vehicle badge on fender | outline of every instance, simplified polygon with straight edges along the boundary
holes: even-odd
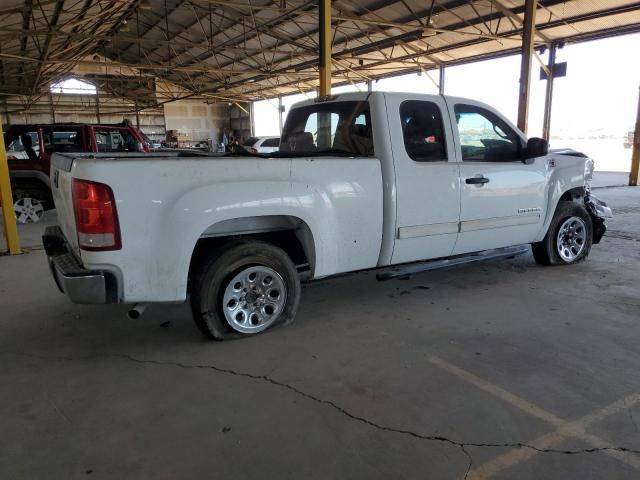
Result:
[[[533,213],[540,212],[541,210],[541,208],[537,207],[531,207],[529,208],[520,208],[518,209],[518,213]]]

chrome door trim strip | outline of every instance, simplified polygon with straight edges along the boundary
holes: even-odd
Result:
[[[454,233],[457,234],[459,229],[459,222],[449,222],[443,223],[421,225],[402,227],[398,228],[398,239],[405,239],[429,236],[437,235],[450,234]]]
[[[536,214],[518,215],[503,217],[498,217],[485,219],[471,220],[461,222],[460,232],[467,232],[474,231],[497,228],[535,224],[540,222],[541,215],[537,212]]]

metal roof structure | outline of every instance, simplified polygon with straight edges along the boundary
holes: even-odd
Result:
[[[153,78],[166,80],[184,89],[190,96],[239,101],[249,101],[313,89],[318,86],[318,1],[297,0],[2,0],[0,11],[0,96],[19,95],[33,100],[47,93],[51,83],[67,76],[79,66],[105,66],[99,73],[86,78],[115,94],[141,97],[146,89],[153,89]],[[333,82],[337,84],[380,78],[404,72],[413,72],[513,53],[521,47],[525,0],[333,0],[332,5]],[[539,0],[536,17],[536,45],[585,40],[640,31],[640,2],[629,0]]]

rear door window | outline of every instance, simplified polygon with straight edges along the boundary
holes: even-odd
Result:
[[[265,139],[263,143],[262,144],[263,147],[278,147],[280,142],[280,139],[278,138],[268,138],[270,139]]]
[[[446,144],[442,116],[439,107],[433,102],[418,100],[406,100],[400,106],[400,115],[405,149],[409,157],[415,161],[422,162],[447,161]]]
[[[83,137],[83,131],[82,127],[55,127],[43,129],[43,141],[46,151],[51,152],[83,152],[87,151]]]
[[[280,145],[280,152],[294,152],[298,154],[337,154],[353,156],[374,156],[374,146],[369,103],[365,101],[342,101],[340,102],[321,102],[293,109],[287,118]]]

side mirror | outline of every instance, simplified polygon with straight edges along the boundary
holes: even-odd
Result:
[[[532,137],[528,140],[524,156],[524,160],[531,159],[547,155],[549,150],[549,146],[547,141],[541,138]]]

